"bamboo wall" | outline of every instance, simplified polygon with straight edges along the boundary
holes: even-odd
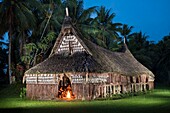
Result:
[[[98,74],[94,73],[89,73],[88,76],[84,73],[80,73],[74,74],[76,73],[72,74],[66,74],[70,80],[71,82],[72,91],[75,97],[75,99],[90,100],[94,99],[98,97],[109,97],[115,94],[125,93],[143,91],[150,90],[154,88],[154,79],[144,74],[140,76],[125,76],[117,74],[111,73]],[[50,76],[53,81],[50,85],[49,81],[44,84],[41,82],[47,79],[40,80],[36,75],[36,77],[38,82],[34,81],[35,82],[28,82],[26,86],[27,90],[27,96],[29,99],[44,100],[49,100],[56,99],[58,98],[58,94],[59,80],[64,76],[61,74],[54,74],[53,78],[52,75],[48,76],[48,79]],[[40,76],[43,77],[43,75]]]
[[[56,84],[27,84],[26,87],[26,91],[27,89],[26,94],[27,98],[37,100],[51,100],[56,99],[56,98],[58,95],[58,85]]]

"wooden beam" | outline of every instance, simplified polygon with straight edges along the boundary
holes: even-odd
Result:
[[[68,7],[66,7],[66,16],[69,16]]]

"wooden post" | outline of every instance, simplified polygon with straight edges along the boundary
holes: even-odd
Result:
[[[106,97],[106,85],[104,85],[104,97]]]
[[[107,90],[108,88],[106,84],[105,89],[106,87],[106,96],[107,94]]]
[[[58,97],[58,85],[57,83],[56,88],[54,91],[56,92],[53,92],[57,94],[54,96]]]
[[[36,80],[36,84],[38,84],[38,74],[36,74],[37,79]],[[34,74],[33,73],[33,75],[34,75]]]
[[[121,85],[121,91],[123,95],[124,92],[124,85]]]
[[[134,92],[134,88],[132,83],[131,86],[131,92]]]
[[[144,83],[144,91],[146,91],[146,83]]]
[[[82,100],[85,100],[84,93],[84,85],[85,83],[83,81],[83,95]]]
[[[103,88],[103,84],[101,87],[101,97],[103,97],[104,93]]]
[[[100,95],[100,85],[98,88],[98,95]]]
[[[118,94],[120,94],[121,88],[119,84],[118,87],[118,92],[119,90]]]
[[[134,92],[136,92],[136,82],[134,85]]]
[[[115,85],[113,85],[113,94],[115,94]]]
[[[101,85],[100,87],[99,85],[99,95],[102,97]]]
[[[85,79],[86,84],[88,81],[88,72],[86,72]],[[87,70],[87,69],[86,68],[86,70]]]
[[[110,84],[110,97],[112,97],[112,92],[113,94],[112,90],[112,86]]]
[[[130,92],[131,92],[131,85],[129,83],[127,86],[127,91]]]
[[[136,88],[135,92],[138,92],[138,87],[139,89],[138,84],[137,82],[135,86],[136,86]]]
[[[142,91],[142,83],[140,83],[140,91]]]

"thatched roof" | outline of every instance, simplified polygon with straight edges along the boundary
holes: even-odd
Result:
[[[77,32],[76,32],[75,28],[76,29],[72,24],[71,22],[71,18],[68,16],[66,16],[63,22],[62,28],[60,33],[57,39],[56,40],[56,41],[52,50],[51,51],[50,56],[49,54],[50,57],[55,54],[57,54],[56,51],[56,50],[59,46],[62,41],[64,35],[69,31],[66,30],[71,28],[72,31],[71,32],[75,35],[77,39],[81,44],[81,46],[82,44],[84,48],[88,54],[91,54],[90,50],[88,48],[84,43],[81,38],[85,38],[83,37],[82,36],[82,35]]]
[[[65,20],[69,18],[65,18],[60,35],[59,35],[52,51],[52,53],[49,58],[48,58],[44,61],[26,71],[25,74],[43,73],[53,73],[72,72],[86,72],[86,71],[94,73],[103,73],[107,72],[112,73],[118,73],[123,75],[132,76],[144,74],[154,76],[153,73],[136,60],[129,50],[125,43],[125,51],[123,52],[113,52],[105,49],[101,47],[82,37],[80,33],[76,32],[76,31],[69,21]],[[61,37],[64,32],[64,29],[70,27],[72,28],[75,34],[74,35],[78,36],[78,37],[82,44],[86,47],[87,51],[85,52],[78,52],[71,55],[58,54],[54,52],[54,50],[59,42]]]

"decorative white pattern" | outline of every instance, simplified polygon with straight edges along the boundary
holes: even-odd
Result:
[[[26,78],[26,83],[29,84],[58,84],[59,80],[59,78],[60,78],[58,74],[57,75],[49,74],[40,74],[35,76],[29,75],[27,75]],[[78,74],[75,74],[70,76],[71,83],[86,83],[84,82],[89,83],[99,83],[108,82],[108,77],[110,76],[102,75],[91,75],[86,77],[86,76]]]
[[[67,52],[68,54],[68,52],[72,54],[73,53],[78,52],[85,51],[84,47],[83,47],[76,37],[75,35],[70,35],[72,36],[64,36],[60,45],[59,46],[58,50],[57,48],[57,53],[62,53]]]
[[[29,75],[31,76],[27,75],[26,78],[26,83],[29,84],[57,84],[58,82],[58,75],[48,74],[42,74],[34,76]]]

